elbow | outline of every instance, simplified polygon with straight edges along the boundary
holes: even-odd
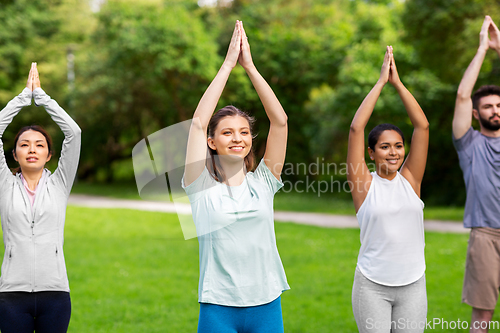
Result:
[[[288,126],[288,116],[285,114],[283,114],[283,116],[276,119],[272,121],[272,125],[274,126],[283,128]]]
[[[280,124],[281,126],[286,127],[288,126],[288,117],[285,113],[280,122]]]
[[[467,101],[471,99],[471,95],[469,91],[465,91],[459,87],[458,91],[457,92],[456,101],[458,102],[462,102]]]
[[[350,127],[350,133],[355,133],[364,132],[364,127],[358,126],[354,124],[351,124]]]
[[[74,135],[80,137],[82,132],[81,128],[75,123],[75,127],[74,125],[73,131]]]
[[[426,131],[427,131],[428,133],[429,129],[430,126],[428,121],[424,121],[426,122],[422,123],[421,128]]]
[[[424,132],[428,134],[430,126],[428,120],[421,122],[423,123],[414,124],[414,129],[415,131],[419,131],[420,133],[424,133]]]

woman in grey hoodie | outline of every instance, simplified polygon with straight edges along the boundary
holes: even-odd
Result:
[[[63,236],[67,201],[75,176],[79,160],[81,137],[81,129],[60,106],[41,89],[36,63],[32,63],[26,88],[0,112],[0,214],[5,252],[1,268],[0,283],[0,329],[1,333],[48,332],[53,333],[66,332],[69,324],[71,309],[68,281],[63,252]],[[36,106],[44,106],[47,112],[62,130],[65,136],[57,168],[53,174],[44,165],[53,155],[52,143],[47,133],[38,126],[28,126],[21,129],[16,137],[13,152],[15,160],[19,163],[18,171],[12,174],[7,165],[4,154],[2,136],[6,128],[23,107],[30,105],[33,97]]]

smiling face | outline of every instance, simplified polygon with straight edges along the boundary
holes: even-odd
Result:
[[[236,156],[244,159],[250,152],[252,145],[252,137],[248,120],[240,116],[226,116],[220,120],[216,128],[215,129],[213,137],[208,137],[208,144],[211,149],[216,150],[218,155],[223,155]]]
[[[381,133],[377,142],[375,145],[375,149],[368,148],[370,158],[375,161],[377,174],[384,178],[392,179],[401,166],[404,160],[405,154],[403,139],[400,134],[393,130],[386,130]]]
[[[500,129],[500,96],[496,95],[483,96],[485,97],[480,98],[478,105],[478,110],[474,109],[473,112],[474,117],[479,120],[482,129],[489,131],[496,131]]]
[[[43,169],[46,163],[50,160],[51,156],[49,152],[47,141],[44,135],[37,131],[31,130],[27,130],[20,135],[13,153],[15,159],[19,164],[23,172],[30,172],[39,171]]]

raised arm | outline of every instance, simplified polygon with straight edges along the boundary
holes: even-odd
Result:
[[[45,92],[41,87],[38,71],[35,64],[34,72],[33,91],[34,102],[36,106],[43,106],[54,122],[59,126],[65,137],[62,146],[60,157],[58,162],[58,166],[52,177],[61,183],[64,187],[68,195],[73,184],[79,162],[81,143],[81,129],[77,124],[65,111],[59,104],[48,95]]]
[[[390,48],[388,45],[385,55],[381,71],[380,77],[376,84],[365,98],[356,113],[351,124],[350,129],[348,143],[347,166],[347,177],[350,187],[356,212],[358,211],[367,195],[372,178],[365,161],[365,142],[364,131],[367,124],[382,90],[389,78],[390,62]]]
[[[269,85],[256,69],[252,59],[248,39],[244,30],[242,22],[238,22],[242,32],[241,49],[239,60],[240,65],[244,68],[252,83],[261,101],[270,122],[270,127],[266,144],[266,148],[264,156],[264,161],[274,176],[279,180],[281,173],[283,167],[286,153],[287,137],[288,132],[287,121],[288,117],[276,96]]]
[[[480,44],[475,56],[466,70],[458,88],[452,126],[453,135],[455,139],[459,139],[470,129],[472,122],[472,116],[473,106],[471,97],[474,86],[476,82],[483,62],[487,51],[491,44],[500,47],[500,43],[498,41],[498,35],[496,35],[496,40],[490,41],[488,37],[488,31],[499,31],[496,27],[489,16],[486,16],[483,23],[480,33]]]
[[[184,175],[184,185],[187,186],[196,180],[203,171],[205,167],[205,162],[207,154],[207,130],[209,122],[232,70],[235,66],[237,62],[241,47],[241,38],[242,34],[237,21],[235,27],[226,57],[224,62],[216,76],[207,89],[201,99],[195,111],[189,133],[186,156],[186,163]]]
[[[423,111],[413,96],[402,83],[399,78],[392,51],[391,49],[391,67],[389,81],[396,89],[404,105],[414,129],[411,142],[410,150],[401,170],[401,174],[409,181],[417,195],[420,196],[420,187],[425,170],[428,149],[429,135],[429,124]]]
[[[8,103],[2,111],[0,111],[0,181],[3,181],[7,177],[12,175],[7,165],[4,152],[2,139],[4,131],[23,107],[31,105],[32,94],[33,84],[33,69],[35,65],[33,62],[28,76],[27,84],[23,91],[17,96]]]

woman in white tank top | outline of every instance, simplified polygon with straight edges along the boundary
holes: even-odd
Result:
[[[388,46],[382,67],[380,78],[361,104],[351,124],[349,138],[347,162],[348,168],[348,178],[360,228],[361,246],[356,269],[352,297],[354,315],[360,332],[422,332],[425,327],[427,308],[425,285],[424,233],[423,224],[423,203],[420,199],[420,186],[424,175],[428,146],[429,125],[425,115],[417,102],[399,79],[391,46]],[[390,124],[377,125],[370,133],[368,153],[376,166],[376,171],[370,173],[365,161],[364,131],[381,91],[387,82],[391,83],[397,91],[406,109],[414,129],[410,151],[405,161],[404,136],[399,128]]]

